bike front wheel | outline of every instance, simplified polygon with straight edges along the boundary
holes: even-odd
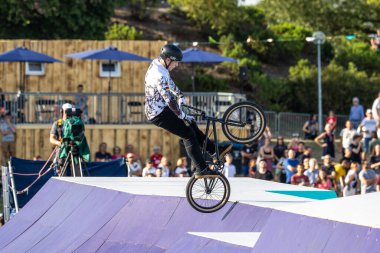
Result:
[[[256,104],[250,101],[244,101],[231,105],[225,112],[223,116],[223,121],[222,128],[223,132],[228,139],[233,142],[244,144],[250,143],[259,138],[263,133],[265,129],[266,125],[266,119],[263,110]]]
[[[207,213],[215,212],[223,207],[228,201],[230,194],[230,187],[229,183],[227,179],[223,174],[219,174],[218,177],[208,177],[196,179],[194,176],[190,178],[186,188],[186,196],[188,201],[193,208],[200,212]]]

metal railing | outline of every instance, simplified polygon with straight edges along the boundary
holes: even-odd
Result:
[[[144,93],[104,93],[100,94],[94,93],[85,93],[88,107],[83,112],[85,123],[94,124],[123,124],[132,123],[137,124],[148,123],[144,111]],[[10,112],[14,123],[25,123],[32,124],[51,123],[59,117],[61,106],[65,103],[71,103],[75,104],[78,100],[79,93],[0,93],[0,107],[4,107],[6,112]],[[195,106],[201,108],[211,115],[217,116],[221,116],[228,107],[233,104],[241,101],[246,100],[245,95],[232,93],[210,92],[203,92],[201,93],[185,93],[185,96],[189,97],[190,103]]]

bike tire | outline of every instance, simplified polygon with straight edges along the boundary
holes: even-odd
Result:
[[[230,187],[229,183],[227,179],[223,174],[218,174],[220,175],[216,178],[212,178],[220,181],[223,186],[224,189],[223,196],[220,200],[213,199],[212,197],[208,198],[207,199],[207,195],[211,195],[206,193],[205,199],[204,199],[203,203],[212,203],[211,205],[205,205],[207,204],[201,205],[202,201],[197,200],[194,195],[194,190],[195,184],[199,183],[199,181],[202,185],[201,181],[205,182],[205,180],[211,180],[211,178],[202,178],[196,179],[193,175],[190,179],[187,185],[186,190],[186,197],[190,205],[196,210],[203,213],[210,213],[215,212],[219,210],[228,202],[230,195]],[[215,189],[214,189],[210,192],[214,191],[215,194]]]
[[[258,105],[253,102],[249,101],[244,101],[232,105],[226,110],[223,116],[223,120],[222,129],[224,134],[230,141],[235,142],[240,144],[244,144],[251,143],[259,138],[263,133],[266,127],[266,120],[264,112]]]

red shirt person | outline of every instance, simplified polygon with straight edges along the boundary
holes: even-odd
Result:
[[[308,186],[310,184],[309,179],[305,174],[304,176],[304,168],[302,164],[298,164],[296,168],[297,169],[297,173],[292,176],[291,179],[291,184],[304,186]]]
[[[153,163],[153,165],[156,169],[160,163],[163,156],[160,151],[160,147],[158,146],[154,146],[153,149],[153,153],[150,157],[150,158]]]
[[[331,127],[331,130],[334,131],[336,127],[337,121],[337,120],[333,111],[331,111],[333,110],[329,111],[329,117],[327,117],[326,122],[327,125],[328,123]]]

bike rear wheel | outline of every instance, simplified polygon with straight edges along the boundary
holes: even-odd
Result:
[[[208,177],[196,179],[194,176],[190,178],[186,188],[186,196],[188,201],[193,208],[200,212],[207,213],[215,212],[223,207],[228,201],[230,194],[230,186],[228,181],[223,174],[219,174],[218,177]]]
[[[256,104],[250,101],[244,101],[231,105],[225,112],[223,116],[224,124],[222,124],[222,129],[225,135],[230,141],[242,144],[246,144],[258,139],[263,133],[265,129],[266,125],[266,119],[263,110]]]

